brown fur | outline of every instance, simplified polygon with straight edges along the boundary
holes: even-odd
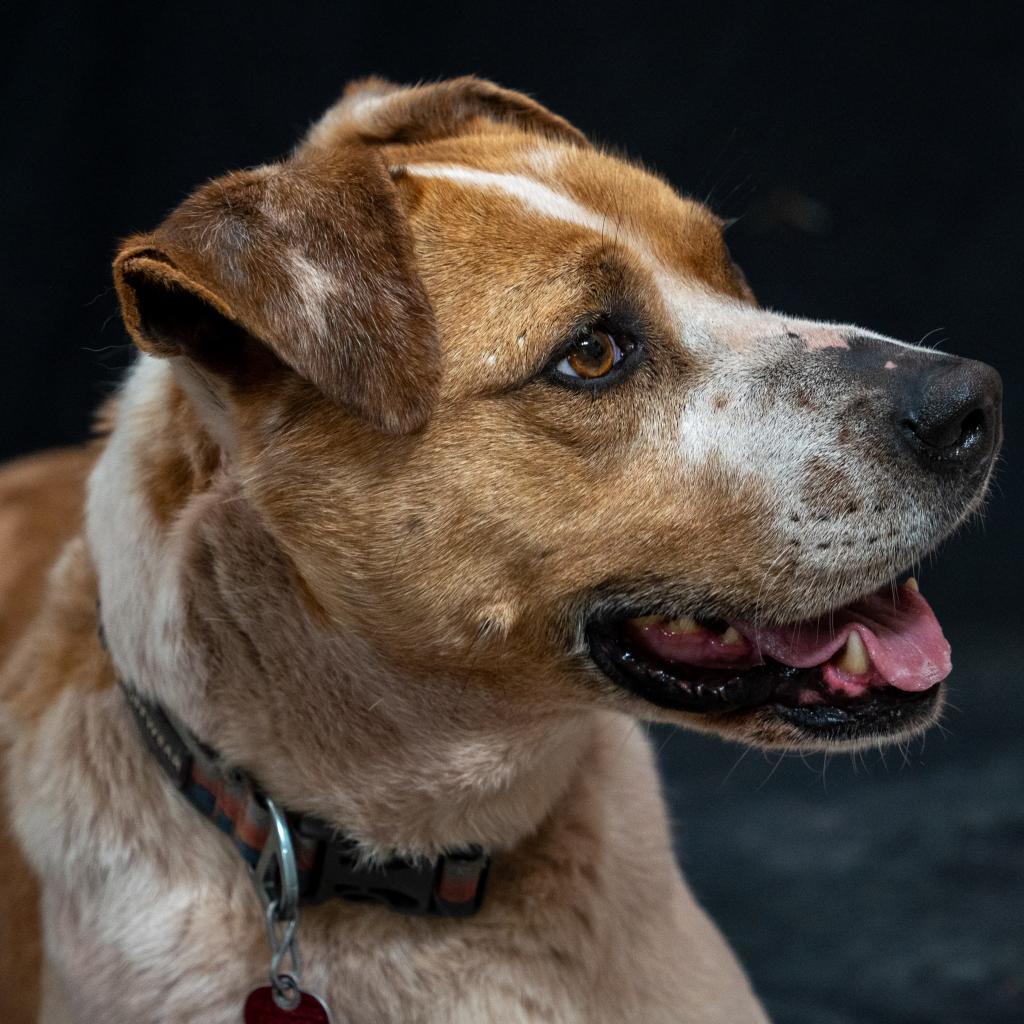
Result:
[[[588,146],[586,138],[578,129],[525,95],[469,75],[425,87],[403,88],[380,78],[372,77],[351,83],[346,89],[341,100],[316,126],[308,141],[310,147],[330,150],[347,142],[418,144],[482,131],[491,132],[497,123],[575,145]],[[387,96],[389,102],[379,107],[368,117],[358,117],[353,108],[359,101]]]
[[[335,903],[307,911],[301,928],[310,981],[353,1019],[763,1022],[739,968],[678,877],[650,753],[625,715],[666,719],[768,746],[800,743],[797,731],[764,709],[717,718],[662,711],[608,681],[578,650],[581,616],[611,591],[656,601],[671,589],[692,602],[792,619],[820,613],[892,575],[901,553],[930,544],[913,532],[928,498],[906,492],[886,515],[907,536],[885,556],[863,550],[865,503],[841,508],[836,493],[894,486],[849,440],[846,475],[794,448],[785,493],[764,466],[737,466],[725,422],[746,430],[745,374],[775,374],[755,423],[801,420],[820,445],[835,444],[839,428],[787,391],[792,365],[813,348],[846,344],[833,325],[797,324],[758,310],[710,212],[641,169],[592,148],[575,129],[528,98],[472,78],[404,91],[375,79],[353,86],[287,161],[206,184],[153,232],[126,241],[113,266],[126,324],[147,358],[129,381],[106,452],[91,477],[87,539],[70,540],[42,599],[44,569],[74,532],[91,454],[64,455],[7,469],[1,635],[10,638],[0,679],[11,815],[33,868],[44,877],[49,954],[43,1011],[55,1022],[94,1012],[129,1021],[152,1016],[155,991],[177,1019],[235,1020],[240,999],[264,969],[260,916],[237,858],[168,788],[141,747],[112,684],[113,665],[289,806],[336,823],[376,856],[426,854],[477,841],[496,854],[488,906],[474,922],[420,922]],[[644,361],[628,381],[598,396],[553,384],[543,373],[564,338],[592,313],[627,316],[648,342]],[[25,908],[35,899],[11,846],[0,850]],[[134,891],[154,901],[153,919],[107,908]],[[112,647],[109,658],[95,640],[97,592]],[[32,996],[5,1007],[4,1021],[30,1021]],[[703,432],[725,431],[725,444],[692,459]],[[797,523],[830,539],[792,544]],[[510,187],[468,187],[448,169]],[[835,544],[847,561],[816,559],[815,550]],[[692,419],[705,392],[710,412]]]
[[[5,552],[0,564],[0,655],[15,667],[2,675],[0,706],[32,720],[41,715],[54,699],[56,689],[73,684],[82,655],[80,648],[90,646],[89,630],[95,631],[94,607],[89,604],[89,588],[72,593],[49,608],[25,637],[28,625],[39,612],[48,570],[63,546],[80,529],[85,479],[96,457],[95,449],[65,449],[13,463],[0,474],[0,547]],[[38,905],[38,887],[8,827],[9,817],[5,812],[0,839],[0,950],[15,952],[19,982],[0,990],[0,1021],[15,1022],[35,1020],[38,1006],[38,983],[43,962]],[[0,714],[0,768],[6,748],[4,718]],[[49,659],[54,670],[39,673],[34,658]],[[85,618],[85,633],[75,624]],[[15,638],[23,637],[14,656]]]
[[[438,376],[432,312],[412,267],[412,244],[398,210],[396,193],[381,162],[372,154],[352,146],[218,179],[189,198],[156,232],[127,240],[113,269],[127,327],[143,349],[161,356],[185,355],[214,373],[229,367],[239,382],[258,370],[274,369],[278,359],[307,378],[329,397],[354,407],[384,429],[407,430],[423,422],[429,412]]]

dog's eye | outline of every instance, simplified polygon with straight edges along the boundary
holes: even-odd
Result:
[[[584,380],[595,380],[605,377],[624,357],[624,353],[614,337],[604,330],[593,329],[585,336],[576,341],[556,367],[557,372],[567,377]]]

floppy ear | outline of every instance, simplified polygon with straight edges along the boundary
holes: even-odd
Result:
[[[185,356],[237,386],[281,363],[316,386],[325,395],[389,432],[408,432],[424,424],[439,386],[439,354],[432,311],[415,269],[412,241],[394,186],[379,156],[369,148],[353,145],[219,178],[196,191],[153,232],[126,240],[114,263],[114,277],[126,326],[140,348],[156,356]]]
[[[316,149],[354,140],[366,143],[418,143],[461,135],[488,121],[513,125],[523,130],[536,132],[554,140],[581,146],[589,145],[584,135],[567,121],[525,95],[470,75],[434,84],[412,87],[401,87],[380,78],[370,78],[350,83],[339,101],[312,127],[305,144]]]

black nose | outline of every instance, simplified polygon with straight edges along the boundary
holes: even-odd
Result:
[[[981,362],[962,359],[951,359],[921,370],[913,384],[905,393],[898,415],[897,427],[906,443],[922,465],[934,471],[969,471],[987,464],[996,446],[1000,430],[1001,378],[993,368]]]

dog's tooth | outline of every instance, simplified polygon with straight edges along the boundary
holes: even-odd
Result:
[[[744,643],[742,635],[733,627],[729,626],[721,635],[721,642],[725,645],[740,645]]]
[[[664,616],[658,615],[648,615],[634,618],[631,621],[633,625],[642,628],[646,628],[663,624],[665,620]]]
[[[837,666],[840,670],[849,675],[857,676],[865,674],[870,670],[871,664],[866,648],[858,632],[851,630]]]
[[[668,632],[678,634],[697,634],[703,631],[694,618],[690,616],[683,616],[678,618],[674,618],[665,623],[665,627]]]
[[[919,586],[917,580],[913,577],[909,577],[902,586],[914,592],[919,592]]]

